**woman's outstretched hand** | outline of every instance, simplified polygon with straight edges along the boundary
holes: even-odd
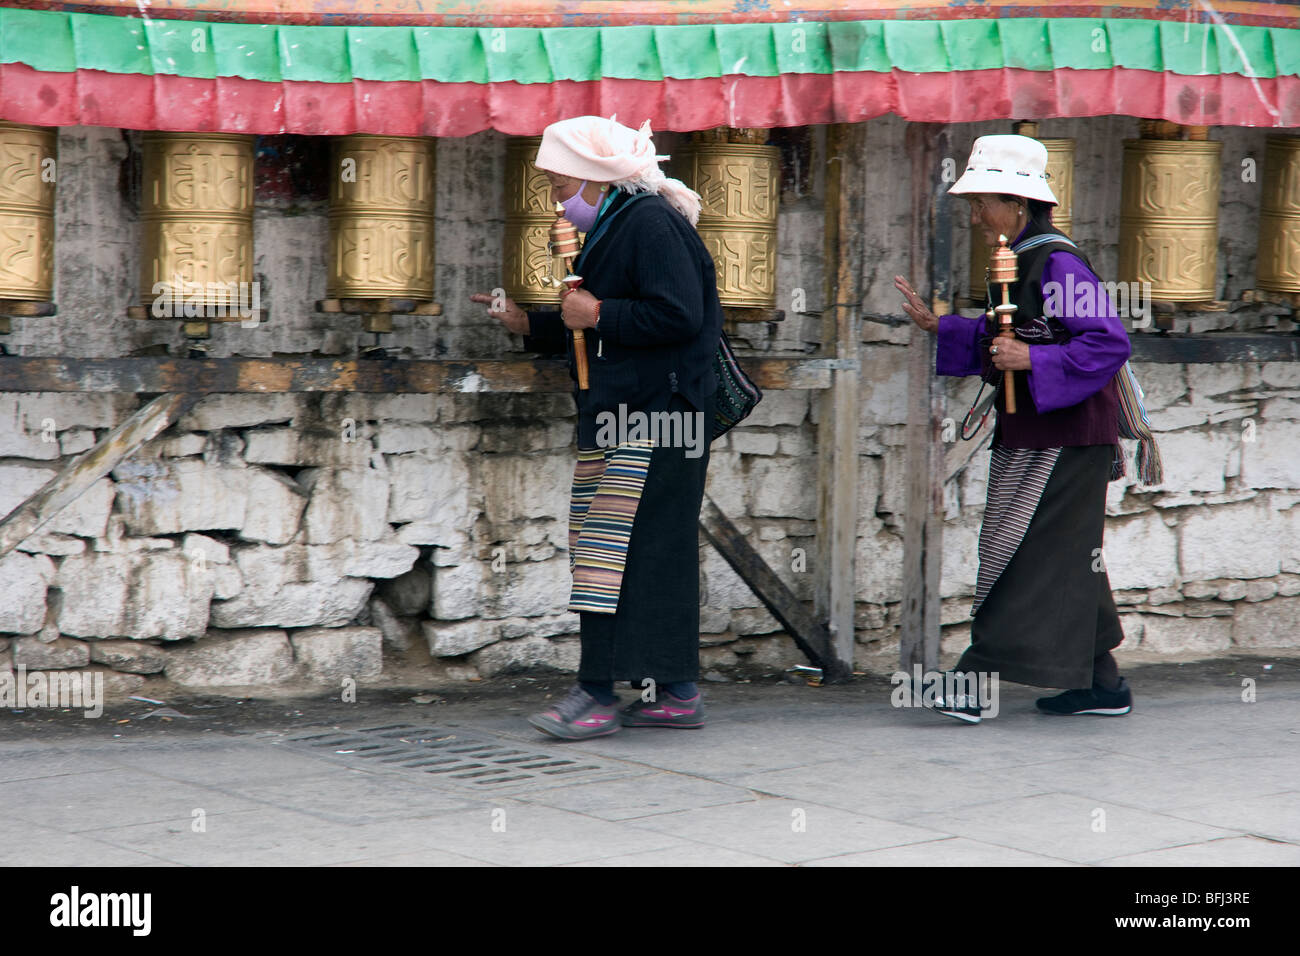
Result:
[[[530,332],[528,314],[507,297],[501,298],[485,293],[474,293],[469,296],[471,301],[488,305],[488,315],[500,321],[507,330],[513,333],[526,335]]]
[[[901,276],[894,276],[894,286],[904,296],[903,310],[914,322],[917,326],[926,331],[931,332],[938,331],[939,319],[930,309],[912,287],[907,279]]]

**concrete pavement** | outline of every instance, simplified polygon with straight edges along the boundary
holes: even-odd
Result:
[[[712,719],[703,731],[632,730],[574,745],[546,739],[522,722],[550,694],[562,694],[569,680],[557,675],[502,678],[469,691],[433,691],[434,703],[412,703],[413,691],[359,689],[355,704],[319,696],[273,700],[167,699],[180,717],[141,702],[112,705],[96,720],[71,712],[0,712],[0,863],[7,865],[626,865],[849,866],[944,865],[1107,866],[1300,865],[1300,660],[1253,657],[1129,670],[1136,710],[1124,718],[1051,718],[1033,711],[1034,689],[1003,684],[1000,717],[972,727],[921,710],[891,707],[889,683],[872,677],[839,688],[763,683],[704,685]]]

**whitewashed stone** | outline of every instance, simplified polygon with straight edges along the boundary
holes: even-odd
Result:
[[[433,576],[430,615],[438,620],[458,620],[474,616],[480,612],[486,572],[485,565],[479,561],[456,566],[435,568]]]
[[[1244,603],[1236,606],[1232,632],[1232,643],[1237,646],[1254,647],[1300,647],[1300,597],[1279,597],[1262,603]]]
[[[391,532],[386,520],[389,483],[386,475],[374,469],[306,469],[298,475],[300,485],[308,490],[311,496],[302,522],[307,544],[326,544],[345,538],[360,540],[374,540],[387,537]]]
[[[1198,431],[1163,434],[1157,437],[1164,468],[1164,480],[1156,489],[1172,492],[1222,492],[1225,488],[1225,475],[1229,453],[1237,448],[1236,435],[1220,431],[1210,433]]]
[[[1149,412],[1172,405],[1185,395],[1187,391],[1185,371],[1186,366],[1151,363],[1134,363],[1132,367],[1144,395],[1144,403]]]
[[[1242,457],[1241,477],[1244,484],[1252,488],[1278,488],[1295,489],[1300,487],[1300,422],[1269,421],[1259,423],[1252,442],[1243,442],[1241,448]]]
[[[240,538],[244,540],[262,541],[272,544],[286,544],[297,535],[308,500],[300,485],[288,476],[262,468],[249,468],[245,474],[247,501],[244,523],[239,531]]]
[[[1212,582],[1198,581],[1185,583],[1181,588],[1183,595],[1189,599],[1198,600],[1205,600],[1217,598],[1225,582]]]
[[[1226,581],[1219,590],[1218,600],[1228,602],[1238,601],[1245,597],[1246,589],[1246,582],[1240,581]]]
[[[167,653],[163,648],[149,643],[126,640],[93,641],[89,645],[90,661],[106,665],[118,671],[141,674],[159,673],[164,669],[167,659]]]
[[[293,679],[297,671],[293,657],[293,649],[284,631],[273,629],[253,629],[223,632],[211,631],[202,639],[191,645],[167,648],[165,673],[168,679],[183,686],[200,687],[244,686],[283,684]]]
[[[902,348],[879,346],[865,346],[860,351],[860,360],[862,364],[860,375],[860,392],[861,414],[864,421],[881,424],[906,424],[908,412],[907,369],[906,350]]]
[[[127,459],[112,473],[117,481],[118,505],[128,532],[137,535],[174,534],[192,530],[237,530],[243,526],[247,502],[242,483],[246,477],[244,469],[206,463],[198,459],[154,460]]]
[[[58,475],[58,466],[7,462],[0,464],[0,516],[7,515]]]
[[[146,447],[155,454],[162,457],[182,458],[200,455],[204,452],[207,442],[207,436],[194,433],[180,433],[180,434],[160,436]]]
[[[29,553],[43,554],[53,556],[64,556],[83,553],[86,549],[86,541],[75,536],[39,533],[28,538],[17,546],[17,550]]]
[[[235,563],[216,565],[212,570],[214,585],[213,598],[220,600],[227,600],[237,596],[242,589],[243,583],[242,575]]]
[[[45,623],[47,591],[55,576],[55,566],[49,558],[43,555],[31,555],[14,551],[0,559],[0,632],[31,634],[40,630]]]
[[[940,588],[941,597],[974,596],[978,572],[978,555],[979,523],[974,517],[966,517],[960,523],[947,523],[943,529],[942,566]],[[963,600],[964,611],[969,612],[969,600]]]
[[[90,429],[78,428],[65,431],[59,435],[59,449],[62,456],[76,455],[93,447],[96,443],[94,431]]]
[[[26,393],[15,396],[23,428],[36,434],[42,430],[47,419],[52,420],[54,429],[60,431],[71,428],[108,428],[116,426],[135,409],[136,397],[130,393],[62,392]]]
[[[1148,592],[1148,605],[1155,606],[1176,604],[1182,601],[1183,596],[1179,588],[1173,587],[1156,588]],[[1173,609],[1169,613],[1178,613],[1178,609]]]
[[[711,606],[701,606],[700,613],[700,634],[719,634],[727,631],[730,627],[731,615],[731,609]]]
[[[249,463],[283,465],[305,465],[327,468],[344,468],[365,469],[372,458],[373,450],[369,427],[362,422],[336,430],[281,428],[257,429],[243,433],[246,442],[242,457]]]
[[[354,626],[333,628],[312,628],[293,632],[290,638],[296,663],[303,669],[305,678],[314,683],[336,684],[347,678],[362,679],[378,676],[382,669],[382,636],[379,628]]]
[[[1121,590],[1166,587],[1177,584],[1179,579],[1178,558],[1178,534],[1165,524],[1158,514],[1149,512],[1132,518],[1123,519],[1113,518],[1107,521],[1104,538],[1104,562],[1112,588]]]
[[[57,459],[61,453],[57,438],[52,441],[44,440],[43,435],[51,435],[41,426],[41,418],[37,418],[34,424],[24,422],[23,408],[25,396],[9,395],[0,397],[0,458],[12,457],[45,460]]]
[[[739,426],[731,433],[732,447],[738,454],[763,455],[767,456],[777,454],[779,439],[775,434],[744,429],[744,426]]]
[[[211,613],[211,625],[222,628],[342,626],[357,616],[363,608],[373,588],[373,582],[341,576],[316,579],[308,577],[309,549],[298,546],[279,548],[257,546],[237,549],[232,553],[242,575],[243,586],[235,598],[213,602]]]
[[[90,661],[90,649],[87,643],[67,638],[62,638],[46,643],[34,637],[22,637],[15,640],[12,647],[14,668],[22,667],[29,671],[72,668],[85,666]]]
[[[420,454],[402,454],[389,457],[390,482],[387,520],[394,523],[427,521],[437,515],[452,512],[463,515],[469,511],[471,480],[464,456],[454,455],[431,457]]]
[[[376,541],[358,541],[344,539],[328,545],[307,546],[307,572],[308,580],[336,577],[381,578],[395,577],[408,571],[419,557],[418,549],[398,542]]]
[[[190,560],[201,566],[223,564],[228,564],[230,560],[229,546],[208,536],[190,533],[184,536],[181,545],[181,549]]]
[[[1218,507],[1190,510],[1180,521],[1180,549],[1183,578],[1195,580],[1218,578],[1249,578],[1272,577],[1280,571],[1279,549],[1261,546],[1261,542],[1275,540],[1273,511],[1254,503],[1243,503]]]
[[[490,677],[503,672],[524,671],[540,667],[554,666],[557,658],[556,647],[549,639],[538,637],[526,637],[511,641],[499,641],[474,652],[469,661],[483,677]]]
[[[402,454],[414,452],[429,452],[442,447],[433,428],[428,425],[408,422],[383,422],[378,426],[376,438],[376,447],[382,454]]]
[[[764,635],[783,631],[783,627],[766,609],[767,608],[737,608],[731,615],[731,631],[738,635]]]
[[[109,516],[116,493],[114,483],[106,477],[96,482],[42,527],[45,533],[76,535],[84,537],[98,537],[105,534]]]
[[[1141,617],[1143,628],[1140,645],[1143,650],[1164,654],[1190,654],[1213,655],[1227,650],[1230,646],[1233,623],[1231,619],[1223,617],[1201,618],[1173,617],[1147,614],[1126,616],[1125,625],[1128,617]]]
[[[719,453],[711,451],[706,480],[706,493],[723,513],[734,519],[748,513],[747,494],[750,489],[748,476],[740,455],[734,452]]]
[[[437,621],[422,621],[421,626],[431,654],[436,657],[456,657],[472,652],[500,640],[500,631],[498,623],[477,619],[451,623]]]
[[[1286,389],[1295,388],[1300,388],[1300,367],[1297,367],[1297,363],[1265,363],[1260,366],[1261,377],[1264,383],[1273,387]]]
[[[1247,366],[1237,363],[1215,363],[1211,364],[1190,364],[1186,366],[1186,378],[1189,391],[1195,401],[1239,391],[1247,386]]]
[[[195,431],[204,432],[222,429],[251,428],[267,424],[292,421],[299,412],[299,398],[291,393],[252,394],[248,393],[221,393],[205,396],[203,400],[181,418],[176,427],[180,431]]]
[[[800,425],[808,415],[810,399],[810,392],[803,390],[767,390],[749,417],[744,420],[746,425],[757,426]]]
[[[1269,421],[1276,421],[1287,420],[1291,421],[1300,420],[1300,400],[1275,398],[1263,402],[1261,406],[1261,417]]]
[[[778,454],[793,457],[802,457],[816,454],[816,446],[812,429],[805,427],[787,427],[778,429]],[[714,443],[713,448],[719,447]]]
[[[1278,576],[1278,596],[1292,596],[1300,594],[1300,575],[1294,574],[1283,574]]]
[[[856,549],[855,572],[855,592],[857,600],[872,603],[884,603],[898,599],[902,586],[903,543],[901,537],[883,530],[875,535],[858,539]]]
[[[374,625],[379,628],[384,646],[400,652],[407,652],[421,637],[420,622],[412,617],[398,616],[384,600],[376,597],[371,599],[369,607]]]
[[[792,517],[811,520],[817,516],[817,500],[816,461],[812,459],[761,459],[753,462],[750,471],[752,497],[751,516]]]
[[[531,617],[563,609],[568,603],[572,581],[567,554],[546,561],[524,562],[507,565],[507,569],[501,576],[488,571],[487,580],[496,585],[499,596],[490,603],[493,614]]]
[[[554,518],[566,514],[574,467],[574,456],[566,451],[540,453],[528,455],[485,455],[479,460],[481,488],[489,490],[483,494],[483,507],[489,522],[498,527],[518,519]]]
[[[207,629],[209,608],[215,587],[214,575],[208,570],[199,570],[179,551],[120,553],[91,552],[64,558],[56,580],[63,596],[57,624],[61,633],[83,637],[111,637],[179,639],[201,635]]]
[[[729,611],[737,608],[758,607],[762,604],[745,583],[715,549],[710,544],[701,550],[701,604]]]

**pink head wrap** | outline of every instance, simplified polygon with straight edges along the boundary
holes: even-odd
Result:
[[[538,168],[585,181],[617,183],[633,191],[645,191],[660,194],[693,224],[697,221],[700,207],[699,196],[678,180],[665,177],[657,164],[668,157],[656,155],[648,119],[637,131],[618,123],[615,117],[579,116],[554,123],[545,128],[534,166]]]

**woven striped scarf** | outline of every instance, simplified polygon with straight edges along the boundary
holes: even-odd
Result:
[[[569,518],[570,565],[573,578],[569,611],[611,614],[616,612],[633,524],[642,494],[654,446],[653,440],[631,442],[607,449],[580,449],[575,467]]]

